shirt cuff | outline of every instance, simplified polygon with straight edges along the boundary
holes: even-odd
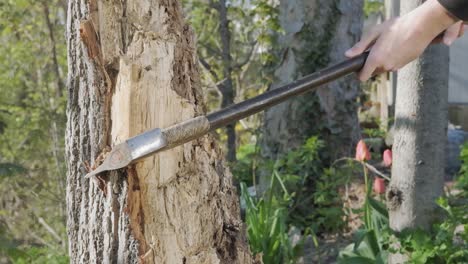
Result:
[[[440,4],[446,8],[448,12],[449,12],[454,16],[461,20],[468,21],[468,0],[438,0]]]

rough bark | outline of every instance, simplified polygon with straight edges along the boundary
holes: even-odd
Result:
[[[392,171],[392,179],[387,196],[391,228],[397,232],[405,229],[430,228],[431,224],[439,215],[435,201],[443,192],[444,165],[445,159],[444,155],[447,126],[449,55],[448,48],[442,45],[437,45],[429,48],[420,58],[403,68],[398,75],[398,90],[396,98],[396,108],[395,135],[393,148],[394,156]],[[415,0],[401,2],[401,13],[405,14],[420,5],[423,1]],[[389,259],[390,263],[403,263],[406,257],[399,255],[392,255]]]
[[[343,60],[345,51],[359,40],[361,34],[363,5],[363,0],[339,0],[287,1],[280,1],[280,23],[285,32],[284,36],[279,39],[279,43],[284,47],[282,54],[281,63],[275,74],[277,81],[270,89],[274,89],[299,77],[312,73],[330,64]],[[357,141],[360,135],[360,130],[357,115],[357,108],[356,99],[359,94],[359,83],[355,77],[348,77],[325,86],[319,89],[318,93],[311,93],[296,99],[290,100],[269,110],[265,114],[262,154],[268,158],[274,158],[302,144],[306,138],[318,134],[328,142],[328,149],[332,159],[351,155],[353,143]]]
[[[99,154],[109,145],[114,145],[132,136],[154,127],[164,127],[204,113],[196,64],[193,33],[184,22],[179,2],[162,0],[108,1],[91,0],[87,2],[74,0],[69,2],[67,27],[68,47],[68,117],[66,143],[68,160],[67,195],[69,250],[72,263],[252,263],[239,215],[238,200],[231,181],[231,174],[224,164],[222,154],[212,138],[208,136],[176,148],[148,158],[131,167],[87,180],[83,179],[85,163],[96,165]]]

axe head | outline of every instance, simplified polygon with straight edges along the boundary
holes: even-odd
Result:
[[[85,178],[89,178],[102,172],[123,168],[134,162],[160,150],[161,150],[168,145],[160,129],[154,129],[129,139],[122,143],[115,146],[107,155],[102,164],[92,171],[86,174]]]

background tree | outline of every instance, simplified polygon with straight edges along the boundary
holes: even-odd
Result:
[[[13,0],[0,2],[0,99],[0,190],[2,194],[0,200],[0,263],[5,255],[13,252],[15,257],[25,257],[28,263],[28,255],[48,263],[47,257],[55,254],[62,255],[61,260],[66,262],[66,255],[65,208],[65,185],[64,140],[63,136],[65,127],[65,79],[66,65],[64,29],[65,17],[64,1],[45,1]],[[25,251],[29,254],[19,254]]]
[[[263,91],[266,83],[265,79],[269,72],[264,66],[272,60],[272,56],[268,54],[271,46],[271,30],[278,30],[276,11],[266,0],[257,0],[248,2],[240,1],[219,1],[185,0],[185,8],[190,22],[193,26],[197,36],[199,61],[202,68],[202,82],[208,103],[208,109],[212,111],[228,106],[236,101],[240,101],[257,94]],[[224,132],[219,131],[220,139],[226,142],[225,149],[227,160],[231,162],[236,160],[236,148],[242,143],[250,142],[250,138],[260,123],[257,115],[241,121],[237,130],[235,123],[227,126]]]
[[[318,70],[330,64],[344,59],[344,52],[359,40],[361,33],[363,5],[363,0],[346,1],[342,0],[318,0],[316,1],[280,1],[279,12],[279,22],[285,34],[280,36],[278,41],[282,48],[280,65],[275,72],[276,83],[270,89],[275,88]],[[319,89],[317,93],[310,93],[272,108],[265,113],[264,122],[264,133],[262,143],[262,153],[265,158],[273,159],[301,145],[305,140],[313,135],[318,135],[327,142],[326,150],[331,156],[327,158],[334,159],[351,155],[354,144],[360,136],[360,131],[357,113],[357,104],[356,100],[359,94],[359,83],[355,77],[348,77],[332,83]],[[270,180],[261,178],[260,182],[264,185]]]
[[[435,200],[443,194],[443,188],[445,155],[444,157],[447,127],[449,56],[448,48],[442,45],[430,46],[422,56],[399,71],[396,101],[394,149],[391,185],[387,195],[391,229],[399,232],[408,229],[429,229],[432,224],[439,217]],[[424,2],[419,0],[401,1],[401,14],[406,14]],[[390,263],[404,263],[405,256],[394,255],[389,258]]]
[[[89,180],[83,179],[83,164],[96,165],[98,156],[108,144],[113,145],[129,137],[153,127],[164,127],[203,113],[203,99],[201,95],[192,31],[184,22],[179,2],[137,0],[129,4],[104,1],[91,1],[86,5],[79,1],[70,1],[67,29],[69,67],[68,84],[69,89],[67,139],[68,172],[67,199],[69,249],[72,262],[81,263],[92,261],[104,262],[187,263],[252,263],[239,215],[237,197],[231,181],[231,174],[225,166],[221,153],[212,138],[208,136],[176,148],[148,158],[134,166]]]

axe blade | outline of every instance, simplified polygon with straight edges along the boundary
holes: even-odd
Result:
[[[86,174],[85,178],[89,178],[102,172],[119,169],[127,166],[133,162],[143,158],[149,155],[158,152],[168,145],[162,133],[161,134],[161,129],[157,128],[144,133],[129,139],[122,143],[115,146],[107,155],[102,164],[92,171]]]

